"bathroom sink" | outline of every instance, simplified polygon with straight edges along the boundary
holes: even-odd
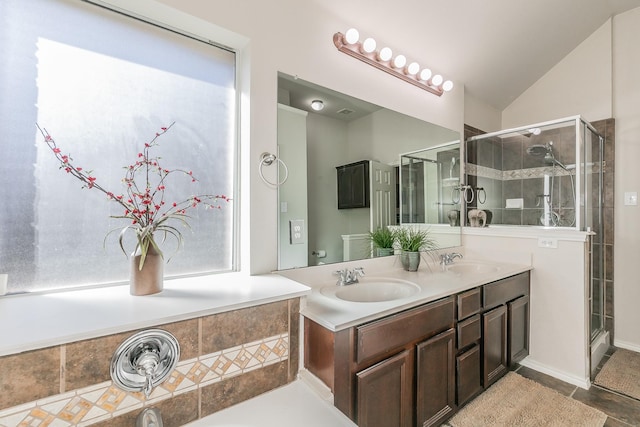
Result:
[[[488,263],[480,262],[466,261],[462,261],[464,262],[454,263],[449,265],[445,267],[446,271],[456,274],[462,275],[465,274],[483,274],[495,272],[499,270],[499,267]]]
[[[346,301],[355,302],[378,302],[391,301],[409,297],[419,292],[422,289],[417,285],[411,282],[393,278],[364,278],[357,284],[342,286],[335,285],[322,288],[320,292],[327,297],[331,297]]]

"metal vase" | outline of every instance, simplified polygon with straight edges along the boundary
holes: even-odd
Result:
[[[374,256],[378,257],[389,256],[394,254],[394,249],[392,248],[378,248],[380,247],[374,249],[376,249],[376,255]]]
[[[161,255],[155,249],[152,244],[150,245],[143,265],[140,270],[139,266],[141,255],[139,247],[135,254],[131,256],[130,277],[130,294],[137,296],[149,295],[158,293],[163,290],[163,269],[164,261]]]
[[[403,267],[406,271],[417,271],[420,263],[421,256],[421,252],[415,252],[403,251],[400,255],[401,262]]]

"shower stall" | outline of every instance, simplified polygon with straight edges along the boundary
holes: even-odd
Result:
[[[593,126],[579,116],[575,116],[472,137],[465,141],[465,185],[459,186],[459,191],[466,204],[466,210],[481,209],[487,212],[487,224],[491,225],[569,229],[590,231],[589,254],[591,319],[590,330],[592,343],[604,333],[604,262],[603,197],[604,139]]]

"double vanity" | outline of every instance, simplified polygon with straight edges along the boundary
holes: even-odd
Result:
[[[357,283],[343,286],[336,284],[335,266],[320,266],[307,269],[291,270],[283,275],[311,286],[312,291],[301,308],[304,324],[304,368],[331,389],[335,406],[360,427],[385,426],[428,426],[440,424],[473,398],[482,392],[528,354],[530,266],[462,259],[445,266],[429,263],[417,272],[405,272],[393,256],[345,264],[340,266],[349,269],[363,266],[365,274]]]

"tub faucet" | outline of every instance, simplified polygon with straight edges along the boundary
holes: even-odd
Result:
[[[347,269],[338,270],[333,273],[339,276],[339,278],[336,285],[341,286],[353,284],[358,283],[358,278],[365,275],[363,267],[358,267],[351,270]]]
[[[453,263],[454,259],[457,258],[463,258],[463,255],[459,253],[445,253],[440,256],[440,263],[443,267],[452,263]]]
[[[163,427],[163,420],[159,409],[155,408],[146,408],[139,414],[136,420],[136,427]]]

